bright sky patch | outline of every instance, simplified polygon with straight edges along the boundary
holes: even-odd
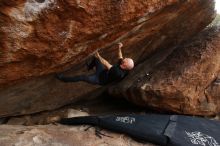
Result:
[[[220,14],[220,0],[215,0],[216,4],[215,9],[216,9],[218,14]]]

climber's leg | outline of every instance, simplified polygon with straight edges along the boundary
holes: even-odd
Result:
[[[56,76],[58,77],[57,78],[62,81],[65,82],[76,82],[83,81],[87,82],[91,84],[99,84],[99,77],[95,74],[90,75],[86,76],[87,75],[82,75],[71,77],[66,77],[61,74],[60,74]]]

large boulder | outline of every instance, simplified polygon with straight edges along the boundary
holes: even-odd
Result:
[[[48,74],[65,70],[71,67],[73,67],[69,74],[73,75],[85,73],[84,65],[86,58],[99,48],[103,56],[114,62],[116,51],[115,44],[121,40],[125,46],[123,50],[124,54],[133,58],[137,64],[159,50],[165,50],[174,46],[191,37],[200,31],[212,21],[215,15],[214,6],[214,0],[163,0],[159,1],[151,0],[146,1],[140,0],[134,0],[120,1],[110,0],[102,1],[96,0],[92,1],[82,0],[25,0],[0,0],[0,7],[0,89],[0,116],[4,116],[26,114],[38,112],[45,110],[51,110],[86,97],[96,90],[101,91],[98,86],[93,86],[83,83],[64,84],[54,79],[53,75]]]
[[[218,75],[220,72],[220,28],[212,27],[205,30],[191,40],[177,47],[174,52],[161,63],[150,68],[148,64],[153,64],[152,60],[155,61],[157,56],[151,60],[147,60],[137,68],[124,80],[116,86],[111,88],[109,91],[112,95],[118,96],[122,96],[135,103],[142,106],[146,106],[157,109],[166,111],[170,111],[182,114],[199,115],[214,115],[220,112],[220,101],[219,94],[220,92]],[[135,76],[131,75],[135,74]]]

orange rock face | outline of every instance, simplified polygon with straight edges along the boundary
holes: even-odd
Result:
[[[0,3],[0,99],[0,116],[16,115],[32,113],[47,110],[51,110],[86,97],[99,88],[83,83],[64,84],[54,79],[51,73],[63,71],[71,67],[74,67],[70,72],[72,75],[85,73],[84,64],[86,59],[95,51],[99,49],[103,56],[113,62],[116,55],[116,48],[115,44],[120,41],[124,44],[123,52],[125,55],[133,58],[136,64],[143,61],[156,52],[175,46],[183,41],[188,39],[200,31],[212,21],[215,15],[213,0],[190,0],[186,1],[178,0],[149,0],[145,1],[141,0],[106,0],[104,1],[96,0],[91,1],[83,0],[12,0],[1,0]]]
[[[89,1],[83,0],[79,1],[75,0],[26,0],[28,1],[21,0],[9,2],[5,0],[0,1],[0,20],[1,26],[0,30],[1,36],[0,42],[1,46],[0,63],[1,67],[0,72],[0,85],[7,84],[12,81],[15,81],[26,78],[34,77],[54,72],[58,70],[62,70],[63,66],[77,65],[89,55],[99,48],[105,50],[117,41],[123,39],[120,37],[128,37],[128,32],[135,27],[139,26],[145,22],[151,13],[156,12],[169,5],[174,4],[178,0],[170,0],[156,1],[152,0],[148,1],[136,0],[122,1],[124,0],[116,1],[112,0],[102,1],[97,0],[93,1]]]

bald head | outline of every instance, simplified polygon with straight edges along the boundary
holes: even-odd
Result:
[[[127,70],[132,70],[134,68],[134,64],[133,59],[129,58],[124,58],[122,61],[122,62],[120,66],[122,69]]]

